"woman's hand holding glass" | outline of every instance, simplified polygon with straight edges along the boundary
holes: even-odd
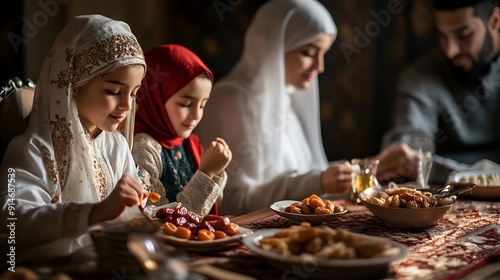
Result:
[[[353,168],[350,162],[346,161],[342,163],[332,163],[327,169],[323,171],[321,177],[321,181],[322,189],[324,193],[345,193],[350,191],[352,187],[354,178]]]
[[[129,207],[140,205],[142,201],[148,197],[148,193],[144,190],[139,182],[129,175],[123,175],[111,193],[102,201],[94,205],[90,213],[89,220],[89,225],[100,223],[108,220],[112,220],[120,216],[128,206]]]
[[[201,155],[201,158],[199,170],[203,172],[212,178],[217,174],[221,174],[231,161],[232,157],[232,153],[227,144],[222,138],[217,138],[211,142],[209,146],[205,149]]]

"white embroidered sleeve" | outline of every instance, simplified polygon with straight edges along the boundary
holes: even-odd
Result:
[[[59,196],[53,196],[57,191],[54,185],[50,183],[49,175],[43,163],[40,148],[44,146],[36,141],[23,135],[12,141],[11,146],[5,157],[0,176],[2,182],[7,182],[8,174],[15,174],[15,181],[10,185],[4,184],[0,189],[0,198],[2,210],[1,218],[5,221],[9,218],[15,217],[16,241],[16,257],[22,258],[22,255],[32,249],[55,241],[65,237],[72,238],[85,232],[88,228],[88,217],[93,204],[59,203],[54,202]],[[14,190],[15,195],[9,204],[9,189]],[[7,236],[3,234],[7,228],[0,230],[0,237]],[[0,239],[0,243],[5,244],[6,240]],[[61,251],[56,253],[71,253]],[[66,250],[70,248],[60,248]]]
[[[144,133],[140,133],[135,136],[132,152],[136,165],[140,166],[150,174],[151,187],[151,191],[160,194],[160,200],[154,204],[161,205],[169,203],[166,193],[165,187],[161,181],[161,177],[163,168],[161,160],[161,155],[162,147],[154,138]]]

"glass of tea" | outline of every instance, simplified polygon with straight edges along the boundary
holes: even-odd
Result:
[[[351,162],[355,176],[354,183],[352,187],[351,198],[352,202],[360,204],[361,202],[360,198],[358,197],[361,192],[370,187],[378,185],[378,182],[376,178],[377,169],[379,164],[379,160],[370,158],[353,158]]]

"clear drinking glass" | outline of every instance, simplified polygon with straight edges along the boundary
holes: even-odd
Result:
[[[428,184],[430,174],[432,167],[433,160],[433,156],[431,152],[430,151],[424,152],[420,147],[419,151],[418,156],[419,159],[417,173],[417,185],[419,189],[423,189],[430,188]]]
[[[417,188],[422,189],[427,189],[431,187],[428,184],[429,179],[433,161],[433,154],[435,150],[435,145],[434,141],[432,137],[428,136],[428,134],[421,131],[415,131],[411,133],[407,133],[399,139],[401,143],[405,143],[411,148],[418,151],[418,156],[419,160],[417,168],[417,175],[416,182]]]
[[[379,164],[379,160],[370,158],[355,158],[350,161],[353,166],[353,170],[355,174],[355,178],[353,186],[352,185],[351,200],[352,202],[360,204],[361,202],[360,198],[358,197],[360,193],[366,189],[379,184],[376,178],[377,169]]]

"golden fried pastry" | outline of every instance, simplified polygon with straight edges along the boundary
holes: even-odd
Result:
[[[315,194],[313,194],[306,198],[305,198],[300,202],[296,202],[292,204],[285,208],[285,212],[300,214],[332,214],[341,212],[345,211],[343,207],[339,205],[334,205],[332,201],[328,200],[323,201],[320,197]]]
[[[381,191],[377,192],[374,196],[366,198],[365,201],[376,205],[395,208],[410,208],[414,209],[421,208],[430,208],[435,201],[435,199],[430,192],[422,192],[412,188],[403,187],[399,188],[393,183],[391,188],[386,189],[385,191]],[[448,205],[455,201],[451,198],[447,200],[442,199],[438,202],[438,206]]]
[[[340,229],[334,229],[324,226],[311,227],[310,223],[304,222],[298,226],[293,226],[278,232],[272,236],[263,237],[259,242],[259,246],[266,251],[272,251],[285,256],[294,255],[307,259],[312,257],[320,259],[343,259],[370,258],[395,255],[400,253],[399,248],[392,247],[388,242],[353,234],[346,230]]]

